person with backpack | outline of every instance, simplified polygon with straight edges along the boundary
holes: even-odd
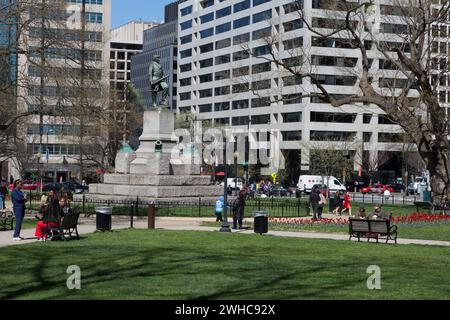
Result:
[[[224,208],[224,197],[222,196],[220,196],[216,202],[215,207],[215,212],[216,218],[217,216],[216,222],[223,222],[223,218],[222,216]]]
[[[239,229],[244,229],[243,225],[243,221],[245,209],[245,203],[247,195],[247,191],[244,189],[239,192],[238,197],[234,202],[233,205],[232,209],[233,215],[233,225],[232,229],[238,229],[238,225],[239,225]]]

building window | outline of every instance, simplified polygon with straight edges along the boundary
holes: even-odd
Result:
[[[232,106],[233,110],[246,109],[250,108],[249,107],[249,101],[247,100],[236,100],[238,101],[233,101]]]
[[[248,59],[250,56],[249,52],[245,50],[244,50],[237,52],[233,53],[233,61],[237,61],[241,60]]]
[[[234,13],[236,13],[247,9],[250,8],[251,5],[250,0],[246,0],[244,1],[243,1],[234,5]]]
[[[252,66],[252,74],[256,74],[260,73],[267,72],[271,71],[271,62],[264,62],[266,63],[257,64]]]
[[[290,86],[301,85],[302,83],[302,77],[297,75],[295,75],[293,76],[283,77],[283,82],[284,86]]]
[[[259,40],[257,39],[267,38],[271,36],[272,31],[272,27],[265,27],[267,28],[263,28],[255,31],[254,30],[252,36],[253,40]]]
[[[231,58],[229,54],[225,55],[219,56],[215,58],[215,64],[218,65],[228,63],[230,62]]]
[[[250,66],[245,66],[243,67],[233,69],[233,77],[239,77],[249,75]]]
[[[191,92],[186,92],[184,93],[180,93],[180,99],[181,101],[190,100],[191,98]]]
[[[271,88],[271,81],[269,78],[268,80],[264,80],[256,81],[252,82],[252,90],[256,91],[259,90],[266,90]]]
[[[295,112],[293,113],[283,113],[282,116],[283,119],[283,123],[298,123],[302,121],[302,113],[300,112]]]
[[[211,43],[204,45],[200,46],[200,53],[206,53],[214,50],[214,44],[212,43]]]
[[[260,5],[264,3],[266,3],[270,1],[273,1],[271,0],[253,0],[253,5],[254,7]]]
[[[214,35],[214,28],[211,28],[207,29],[200,31],[200,37],[201,39],[209,37]]]
[[[181,23],[180,22],[180,26],[181,30],[185,30],[191,28],[192,26],[192,20],[188,20],[188,21]]]
[[[251,123],[255,125],[260,125],[269,124],[271,123],[270,118],[270,114],[265,114],[267,115],[255,115],[251,117]]]
[[[204,0],[200,2],[200,4],[202,8],[206,8],[214,5],[214,0]]]
[[[245,34],[238,35],[233,37],[233,44],[236,45],[237,45],[249,42],[250,40],[250,33],[243,33]]]
[[[297,19],[292,21],[291,21],[284,23],[283,22],[284,31],[287,32],[303,28],[303,22],[301,19]]]
[[[204,90],[199,90],[199,94],[200,98],[205,98],[212,97],[212,89],[206,89]]]
[[[354,140],[356,136],[356,132],[334,131],[310,131],[310,140],[313,141],[350,141]]]
[[[221,125],[229,125],[229,118],[218,118],[214,120],[215,124],[220,126]]]
[[[231,15],[232,9],[231,11],[231,6],[224,8],[217,11],[216,14],[216,19],[218,19],[226,16]]]
[[[207,74],[201,75],[200,74],[199,79],[200,83],[204,83],[213,81],[213,77],[212,73]]]
[[[199,105],[199,113],[207,113],[212,112],[212,104],[202,104],[204,105]]]
[[[219,102],[221,103],[216,103],[214,104],[214,108],[215,112],[227,111],[230,110],[230,102]]]
[[[301,141],[302,139],[302,131],[282,131],[282,137],[283,141]]]
[[[283,103],[284,105],[295,104],[300,104],[303,102],[302,99],[302,94],[291,94],[287,95],[283,95],[282,97]]]
[[[219,71],[215,73],[215,81],[219,81],[227,79],[231,78],[230,77],[230,70],[225,70],[223,71]]]
[[[284,41],[283,40],[284,49],[287,50],[296,49],[294,48],[302,47],[303,45],[303,39],[302,37],[299,37],[291,39]]]
[[[182,87],[191,85],[191,79],[190,77],[188,78],[180,79],[180,86]]]
[[[192,49],[188,49],[186,50],[180,51],[180,57],[181,59],[189,57],[193,56],[192,55]]]
[[[311,112],[310,115],[310,121],[313,122],[318,122],[339,123],[354,123],[356,119],[357,115],[358,114],[340,113],[316,112]]]
[[[231,29],[231,22],[229,22],[216,26],[216,34],[218,34],[230,31]]]
[[[180,43],[182,44],[186,44],[192,42],[192,36],[191,34],[186,36],[180,37]]]
[[[192,63],[190,63],[186,64],[180,65],[180,72],[187,72],[192,70]]]
[[[200,68],[205,68],[213,66],[214,60],[213,62],[213,58],[209,58],[209,59],[202,60],[199,62],[200,66]]]
[[[230,94],[230,86],[225,86],[221,87],[215,88],[215,96],[219,96],[226,95]]]
[[[213,12],[208,14],[207,14],[200,17],[200,21],[202,25],[203,24],[214,20],[214,14]]]
[[[253,24],[263,21],[268,20],[272,18],[272,9],[271,9],[258,13],[254,14],[253,17]]]
[[[247,92],[250,90],[249,83],[243,83],[239,84],[236,84],[232,86],[232,88],[233,94]]]
[[[251,106],[253,108],[265,107],[269,107],[271,104],[271,98],[269,97],[261,97],[263,98],[258,98],[252,99]]]
[[[297,12],[302,9],[303,5],[303,0],[294,0],[294,1],[283,6],[284,8],[285,14],[294,13],[292,12]]]
[[[184,16],[192,13],[192,5],[189,6],[182,9],[180,9],[181,16]]]
[[[216,42],[216,50],[217,50],[229,47],[231,46],[231,39],[229,38],[225,39],[217,41]]]
[[[249,25],[250,23],[250,16],[249,16],[239,19],[233,21],[233,29],[236,29],[244,27]]]
[[[232,125],[235,126],[248,125],[249,123],[249,117],[247,116],[242,116],[240,117],[233,117],[232,120]]]
[[[253,49],[253,55],[256,57],[266,55],[270,53],[270,47],[267,45],[262,45],[264,46],[260,46]]]

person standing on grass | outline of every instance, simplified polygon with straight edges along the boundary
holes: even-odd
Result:
[[[12,191],[11,198],[13,206],[14,216],[15,214],[16,223],[13,238],[14,241],[20,241],[23,239],[20,235],[22,224],[25,214],[25,207],[26,199],[24,193],[22,192],[23,184],[23,180],[17,180],[14,184],[14,190]]]
[[[222,216],[224,208],[224,197],[222,196],[221,195],[217,201],[216,200],[215,208],[215,212],[216,218],[217,216],[216,222],[223,222],[223,218]]]
[[[318,189],[319,199],[317,212],[319,221],[321,218],[322,220],[322,215],[324,207],[326,206],[327,202],[326,198],[322,192]]]
[[[244,189],[239,192],[238,197],[235,201],[232,208],[233,216],[233,229],[238,229],[238,225],[239,225],[239,229],[243,229],[243,221],[245,209],[245,204],[247,195],[247,191],[248,190]]]
[[[351,200],[349,192],[347,191],[345,194],[343,202],[343,212],[348,212],[349,216],[351,216],[351,204],[350,202]]]
[[[317,189],[312,189],[309,198],[309,204],[313,211],[313,220],[317,220],[319,203],[320,199],[318,192],[321,192]]]
[[[0,210],[4,210],[6,207],[5,203],[7,194],[8,194],[8,188],[6,182],[7,181],[2,180],[0,186]]]

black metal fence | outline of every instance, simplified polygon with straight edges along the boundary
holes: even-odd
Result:
[[[255,211],[268,211],[271,217],[301,217],[309,215],[308,198],[303,196],[298,198],[292,197],[282,197],[260,198],[247,199],[246,204],[246,216],[250,216]],[[83,196],[71,201],[71,205],[75,207],[88,216],[95,213],[95,207],[108,206],[113,207],[113,215],[133,216],[137,217],[142,216],[147,216],[148,207],[152,202],[140,199],[120,201],[108,200],[95,200],[89,199],[87,195]],[[201,198],[193,200],[181,200],[167,201],[159,200],[155,202],[157,210],[157,216],[201,217],[214,217],[214,211],[215,201]],[[416,201],[420,201],[420,198],[416,196],[407,197],[399,194],[392,194],[391,197],[387,198],[379,194],[365,194],[350,193],[352,203],[363,204],[373,204],[394,205],[405,207],[410,206]],[[35,192],[27,192],[27,208],[30,210],[40,210],[42,194]],[[228,201],[230,208],[233,200]]]

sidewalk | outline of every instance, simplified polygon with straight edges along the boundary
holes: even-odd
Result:
[[[156,218],[156,228],[164,230],[183,231],[219,232],[219,227],[207,227],[201,226],[202,222],[214,222],[216,218],[191,218],[169,217]],[[332,240],[349,241],[349,236],[344,234],[318,233],[298,232],[276,231],[270,231],[265,236],[300,238],[317,239]],[[22,230],[22,236],[27,240],[19,241],[13,241],[12,237],[13,231],[8,231],[0,232],[0,247],[37,242],[34,236],[35,229]],[[420,245],[441,246],[450,247],[450,241],[419,240],[415,239],[398,239],[398,244],[403,245],[411,244]],[[78,229],[80,235],[92,233],[96,230],[95,221],[92,217],[87,219],[83,218]],[[125,229],[130,227],[130,222],[124,219],[120,220],[113,220],[113,230]],[[147,220],[143,218],[134,220],[134,227],[138,229],[147,229]],[[253,230],[232,230],[233,233],[254,234]],[[355,238],[351,241],[357,241]],[[372,244],[375,241],[371,240]]]

